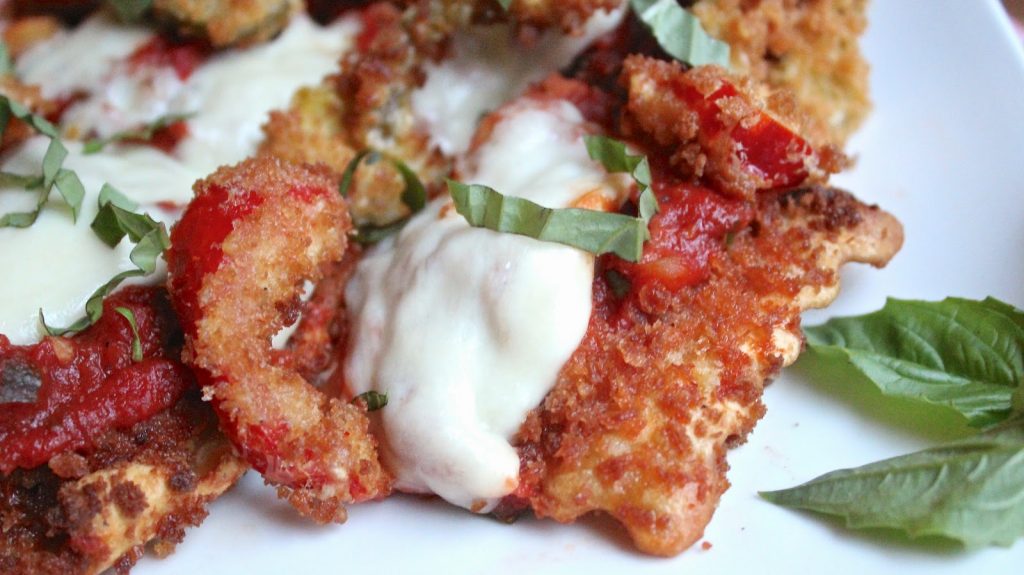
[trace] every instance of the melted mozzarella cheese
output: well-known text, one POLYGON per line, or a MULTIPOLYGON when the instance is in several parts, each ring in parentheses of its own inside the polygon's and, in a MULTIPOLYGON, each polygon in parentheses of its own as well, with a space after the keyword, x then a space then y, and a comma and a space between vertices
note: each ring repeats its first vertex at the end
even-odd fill
MULTIPOLYGON (((470 227, 447 198, 439 198, 412 219, 399 235, 378 245, 361 261, 345 295, 351 320, 352 345, 346 363, 346 378, 354 394, 374 390, 388 394, 388 405, 378 413, 383 453, 402 490, 436 493, 452 503, 478 511, 488 510, 518 485, 519 457, 509 442, 531 409, 537 406, 555 383, 558 373, 583 338, 590 316, 594 257, 575 248, 470 227)), ((585 123, 577 109, 568 102, 525 100, 505 110, 489 139, 462 168, 465 181, 490 185, 508 195, 519 196, 550 207, 567 207, 582 195, 598 191, 619 203, 629 189, 626 179, 610 175, 588 157, 583 140, 585 123)))
POLYGON ((235 51, 218 55, 198 69, 189 80, 186 87, 187 102, 178 106, 183 111, 199 111, 189 122, 190 137, 179 145, 177 152, 186 162, 203 167, 203 171, 209 172, 224 164, 234 163, 252 154, 262 137, 261 127, 271 110, 286 107, 295 91, 301 86, 314 84, 336 68, 341 55, 348 50, 359 27, 357 19, 344 19, 328 27, 320 27, 303 14, 295 17, 283 33, 271 42, 242 51, 235 51))
MULTIPOLYGON (((349 19, 323 29, 303 16, 297 17, 279 37, 264 46, 218 54, 194 72, 187 82, 155 88, 165 70, 130 76, 119 63, 152 37, 148 30, 124 27, 98 15, 71 32, 62 33, 25 55, 18 63, 18 70, 27 81, 39 83, 47 95, 58 96, 85 90, 92 94, 65 112, 77 131, 107 134, 147 122, 169 112, 196 112, 190 120, 190 134, 171 157, 147 146, 110 146, 98 155, 82 155, 76 142, 65 142, 70 152, 64 166, 76 171, 88 192, 76 225, 56 193, 35 224, 27 229, 0 228, 0 269, 10 270, 16 281, 0 282, 0 332, 17 344, 32 343, 42 335, 37 313, 43 308, 51 325, 67 325, 84 314, 84 304, 93 291, 120 271, 135 268, 128 258, 131 246, 125 242, 112 251, 88 227, 97 211, 96 196, 105 181, 136 201, 155 218, 170 224, 177 214, 159 209, 159 201, 183 205, 191 199, 193 183, 222 165, 235 163, 254 153, 260 137, 260 127, 270 110, 286 106, 291 96, 300 86, 315 83, 334 68, 359 26, 349 19)), ((49 140, 37 136, 7 155, 1 169, 24 174, 38 173, 49 140)), ((33 195, 14 189, 0 189, 0 213, 33 209, 33 195)), ((150 281, 161 281, 159 274, 150 281)))
POLYGON ((599 12, 590 18, 578 36, 566 36, 556 31, 546 31, 527 49, 518 41, 514 26, 507 24, 477 26, 460 33, 453 39, 450 57, 439 63, 426 65, 426 82, 412 96, 414 114, 439 150, 448 155, 457 155, 466 151, 481 116, 523 92, 528 86, 567 66, 598 37, 614 29, 621 21, 625 13, 624 6, 611 12, 599 12))
MULTIPOLYGON (((84 304, 93 291, 118 272, 136 268, 129 260, 131 246, 126 239, 115 249, 108 248, 88 227, 97 213, 96 195, 104 183, 109 183, 133 199, 147 204, 147 210, 154 218, 169 223, 174 214, 158 209, 153 203, 162 201, 181 203, 188 201, 192 184, 198 176, 195 172, 155 149, 141 147, 121 150, 115 154, 82 155, 80 143, 66 142, 69 153, 63 165, 75 171, 89 193, 83 203, 77 222, 73 222, 70 210, 53 191, 49 203, 32 226, 24 229, 0 228, 0 269, 9 270, 11 281, 0 282, 0 332, 16 344, 31 344, 41 336, 38 314, 42 308, 49 324, 59 326, 69 325, 84 313, 84 304)), ((37 173, 50 139, 39 136, 28 141, 2 163, 2 170, 18 173, 37 173)), ((11 189, 0 190, 0 213, 31 210, 35 205, 34 193, 11 189)))

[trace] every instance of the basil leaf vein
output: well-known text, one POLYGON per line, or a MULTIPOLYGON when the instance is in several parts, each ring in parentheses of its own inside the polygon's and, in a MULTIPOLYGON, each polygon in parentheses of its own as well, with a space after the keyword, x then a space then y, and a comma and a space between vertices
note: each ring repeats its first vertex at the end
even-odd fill
POLYGON ((940 446, 851 469, 832 472, 790 489, 762 492, 761 496, 772 503, 842 517, 847 525, 854 528, 896 528, 914 537, 933 535, 958 540, 970 548, 993 544, 1008 546, 1024 534, 1024 418, 1016 418, 989 432, 940 446))
POLYGON ((951 409, 963 416, 971 426, 982 427, 1003 421, 1010 415, 1015 392, 1024 380, 1024 312, 992 298, 979 301, 956 298, 949 298, 940 302, 930 302, 890 299, 882 310, 858 317, 836 318, 820 326, 808 327, 804 330, 810 352, 804 361, 821 362, 824 367, 846 362, 884 394, 951 409))
POLYGON ((730 49, 729 45, 708 35, 697 17, 687 10, 681 7, 676 0, 630 0, 630 6, 638 18, 649 28, 661 47, 671 56, 692 66, 715 64, 728 68, 730 60, 730 49))

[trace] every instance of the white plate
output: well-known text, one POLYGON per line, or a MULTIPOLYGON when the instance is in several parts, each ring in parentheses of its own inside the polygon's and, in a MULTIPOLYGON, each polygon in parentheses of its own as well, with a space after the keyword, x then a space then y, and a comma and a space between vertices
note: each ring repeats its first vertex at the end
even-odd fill
MULTIPOLYGON (((768 413, 744 446, 730 453, 732 487, 726 494, 704 537, 713 547, 696 546, 672 560, 640 556, 612 521, 596 517, 569 526, 527 519, 511 526, 464 512, 437 501, 403 496, 351 508, 347 525, 318 528, 300 519, 252 474, 212 507, 209 519, 166 560, 143 559, 135 572, 141 575, 196 573, 240 574, 451 573, 746 573, 750 572, 865 573, 1012 573, 1024 566, 1024 542, 1011 548, 964 552, 955 547, 904 543, 876 534, 856 534, 822 518, 775 507, 757 498, 756 491, 791 486, 836 468, 853 466, 918 449, 958 433, 955 428, 914 429, 900 413, 871 394, 853 393, 838 382, 809 377, 799 366, 780 377, 766 392, 768 413)), ((865 47, 871 63, 875 112, 851 145, 859 156, 858 168, 838 183, 895 213, 905 224, 907 243, 888 269, 847 268, 843 295, 829 310, 808 316, 813 324, 830 315, 861 313, 881 307, 886 296, 937 299, 950 295, 978 297, 992 295, 1024 308, 1024 53, 997 1, 929 0, 875 0, 865 47)))

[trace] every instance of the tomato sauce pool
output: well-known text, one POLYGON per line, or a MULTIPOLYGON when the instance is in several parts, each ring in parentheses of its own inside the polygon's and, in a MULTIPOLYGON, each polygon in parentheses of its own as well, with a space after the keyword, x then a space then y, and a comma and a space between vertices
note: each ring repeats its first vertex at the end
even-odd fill
POLYGON ((164 289, 153 287, 129 287, 106 299, 103 316, 97 323, 74 337, 47 337, 35 345, 13 346, 5 336, 0 335, 0 473, 8 473, 17 468, 33 468, 66 451, 89 449, 105 431, 130 426, 174 405, 186 390, 195 384, 192 374, 180 361, 181 335, 164 289), (135 334, 130 323, 118 308, 128 309, 134 317, 142 350, 142 361, 133 360, 132 347, 135 334))

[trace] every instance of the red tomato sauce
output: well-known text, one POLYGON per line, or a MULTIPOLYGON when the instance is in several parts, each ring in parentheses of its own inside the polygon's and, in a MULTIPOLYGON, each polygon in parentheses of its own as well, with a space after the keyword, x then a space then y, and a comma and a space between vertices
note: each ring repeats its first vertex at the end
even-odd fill
POLYGON ((103 433, 112 429, 128 427, 173 406, 187 389, 196 384, 191 371, 180 362, 181 336, 165 290, 154 287, 130 287, 106 298, 102 319, 75 337, 47 337, 37 344, 24 346, 11 345, 7 337, 0 335, 0 393, 8 401, 0 404, 0 472, 7 473, 16 468, 31 468, 41 465, 59 453, 90 448, 103 433), (128 308, 134 315, 144 358, 137 362, 132 359, 133 332, 127 319, 114 310, 119 307, 128 308))
POLYGON ((659 212, 653 216, 649 224, 651 239, 645 244, 641 262, 632 263, 613 256, 602 257, 603 269, 616 271, 629 280, 632 292, 640 291, 647 285, 658 284, 673 291, 708 280, 710 256, 727 248, 728 236, 747 226, 755 214, 751 204, 742 200, 728 198, 707 188, 693 184, 654 180, 653 189, 659 203, 659 212))

